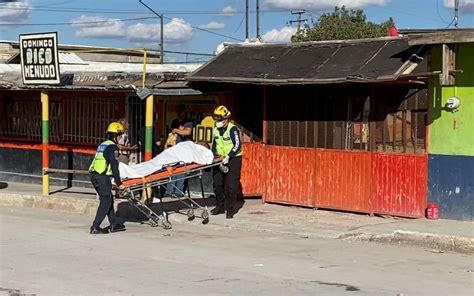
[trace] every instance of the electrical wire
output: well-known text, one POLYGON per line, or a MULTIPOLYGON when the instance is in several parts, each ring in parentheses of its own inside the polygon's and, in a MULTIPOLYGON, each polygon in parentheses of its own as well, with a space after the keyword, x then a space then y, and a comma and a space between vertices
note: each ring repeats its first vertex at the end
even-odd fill
MULTIPOLYGON (((99 21, 70 22, 52 23, 0 23, 0 26, 50 26, 71 25, 94 24, 113 23, 119 21, 130 21, 151 19, 155 19, 155 16, 148 17, 132 18, 122 19, 118 19, 99 21)), ((168 17, 163 15, 163 18, 167 19, 173 22, 179 23, 195 29, 201 31, 218 36, 237 41, 242 41, 244 40, 230 36, 209 30, 198 27, 182 21, 180 21, 175 18, 168 17)))
MULTIPOLYGON (((2 7, 2 9, 9 10, 23 10, 36 11, 57 12, 80 13, 96 13, 119 14, 143 14, 143 10, 125 10, 93 8, 69 7, 49 8, 47 9, 39 7, 47 7, 45 6, 17 6, 13 7, 2 7)), ((171 15, 229 15, 222 11, 195 11, 163 10, 161 13, 171 15)), ((288 12, 288 10, 282 9, 274 9, 272 10, 260 10, 260 13, 277 13, 288 12)), ((245 14, 245 11, 237 11, 232 14, 245 14)), ((249 10, 249 13, 256 13, 256 10, 249 10)), ((65 1, 61 3, 69 2, 65 1)))
POLYGON ((198 27, 182 21, 177 20, 176 18, 172 18, 162 15, 163 18, 179 23, 201 31, 216 35, 222 37, 230 39, 237 41, 242 41, 244 40, 240 39, 230 36, 219 33, 209 30, 198 27))
POLYGON ((92 21, 72 22, 50 23, 0 23, 0 26, 51 26, 70 25, 75 25, 92 24, 96 24, 113 23, 119 21, 123 21, 123 22, 139 20, 155 19, 157 17, 141 17, 139 18, 117 19, 112 19, 100 21, 92 21))
POLYGON ((454 17, 451 22, 446 26, 446 29, 450 27, 452 27, 450 26, 454 23, 455 19, 454 17))
POLYGON ((242 25, 245 18, 245 15, 244 15, 241 20, 239 25, 238 26, 234 31, 233 33, 235 33, 239 30, 242 25))
POLYGON ((405 11, 397 9, 390 8, 381 6, 373 6, 372 8, 376 9, 389 11, 394 12, 400 14, 402 14, 419 18, 422 18, 433 21, 434 22, 439 22, 439 19, 434 17, 430 17, 419 15, 421 14, 412 13, 405 11))
POLYGON ((441 15, 439 9, 439 0, 436 0, 436 8, 437 14, 440 20, 446 24, 450 23, 444 19, 441 15))

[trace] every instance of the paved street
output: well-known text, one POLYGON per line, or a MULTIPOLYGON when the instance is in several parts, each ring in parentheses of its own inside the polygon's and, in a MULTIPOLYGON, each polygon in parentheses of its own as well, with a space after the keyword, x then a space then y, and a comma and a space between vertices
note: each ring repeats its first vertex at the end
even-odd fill
POLYGON ((174 225, 173 230, 169 231, 140 224, 128 223, 126 232, 97 236, 92 236, 87 233, 92 216, 55 212, 43 209, 15 208, 1 207, 1 256, 0 295, 191 295, 231 294, 236 295, 472 295, 474 287, 474 265, 472 256, 450 253, 438 253, 418 248, 407 248, 367 243, 352 243, 345 241, 232 229, 211 224, 203 225, 198 221, 174 225))

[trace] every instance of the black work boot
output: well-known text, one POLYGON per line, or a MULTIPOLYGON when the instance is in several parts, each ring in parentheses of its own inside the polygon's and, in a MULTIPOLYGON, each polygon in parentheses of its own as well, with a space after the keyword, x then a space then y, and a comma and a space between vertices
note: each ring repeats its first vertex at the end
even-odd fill
POLYGON ((234 211, 232 210, 227 210, 226 213, 226 219, 233 219, 234 215, 234 211))
POLYGON ((211 214, 213 215, 217 215, 222 214, 225 212, 223 208, 219 206, 216 206, 215 208, 211 210, 211 214))
POLYGON ((110 232, 112 233, 116 232, 125 231, 126 229, 124 225, 122 224, 116 224, 114 225, 110 225, 110 232))
POLYGON ((92 226, 90 229, 90 234, 107 234, 109 233, 108 230, 100 228, 101 227, 96 227, 92 226))

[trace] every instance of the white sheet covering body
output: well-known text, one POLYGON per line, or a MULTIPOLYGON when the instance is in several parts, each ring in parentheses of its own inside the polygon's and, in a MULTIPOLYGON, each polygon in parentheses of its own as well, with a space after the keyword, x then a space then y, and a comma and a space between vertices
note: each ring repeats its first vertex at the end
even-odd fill
POLYGON ((121 163, 119 165, 120 175, 122 179, 129 178, 140 178, 144 176, 149 175, 161 169, 164 165, 177 162, 205 164, 211 164, 213 161, 213 155, 212 151, 202 146, 189 141, 185 141, 167 149, 149 161, 144 162, 131 166, 121 163))

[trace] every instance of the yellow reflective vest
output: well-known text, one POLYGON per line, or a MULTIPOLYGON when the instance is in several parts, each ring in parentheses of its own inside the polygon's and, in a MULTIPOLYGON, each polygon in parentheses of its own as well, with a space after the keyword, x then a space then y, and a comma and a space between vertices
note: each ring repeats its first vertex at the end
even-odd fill
POLYGON ((115 144, 112 140, 107 140, 100 144, 97 149, 95 156, 89 168, 89 172, 95 172, 99 174, 103 174, 105 171, 105 174, 111 176, 112 174, 111 165, 107 163, 107 162, 104 156, 104 152, 107 147, 111 145, 115 145, 115 144))
MULTIPOLYGON (((219 156, 227 156, 231 151, 234 146, 234 145, 231 138, 230 131, 235 125, 233 125, 230 121, 221 137, 218 127, 214 128, 214 145, 216 145, 216 151, 219 156)), ((238 152, 235 156, 241 156, 242 154, 242 146, 240 146, 240 148, 238 152)))

